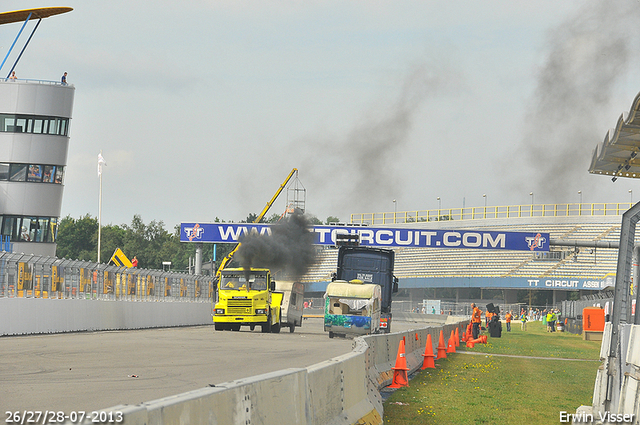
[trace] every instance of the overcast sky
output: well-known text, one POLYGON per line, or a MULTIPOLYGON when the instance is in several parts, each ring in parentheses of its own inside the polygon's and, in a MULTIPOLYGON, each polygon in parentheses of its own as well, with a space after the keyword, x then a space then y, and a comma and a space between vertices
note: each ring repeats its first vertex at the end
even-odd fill
MULTIPOLYGON (((483 206, 485 193, 488 205, 509 205, 534 203, 578 203, 581 190, 584 202, 625 202, 640 200, 640 188, 636 180, 589 175, 588 170, 593 150, 640 91, 638 18, 640 3, 636 0, 445 1, 137 1, 69 1, 48 6, 71 6, 73 12, 44 19, 15 71, 19 78, 58 80, 65 70, 76 90, 61 216, 98 215, 97 155, 101 150, 107 163, 103 176, 103 224, 128 224, 136 213, 146 222, 163 221, 169 231, 179 222, 238 221, 261 210, 294 166, 299 169, 299 180, 306 189, 306 210, 324 221, 329 214, 347 222, 351 213, 394 211, 418 210, 441 208, 483 206)), ((17 23, 0 26, 0 53, 3 58, 21 26, 17 23)), ((44 6, 42 1, 2 2, 4 11, 44 6)), ((269 214, 285 211, 285 193, 269 214)))

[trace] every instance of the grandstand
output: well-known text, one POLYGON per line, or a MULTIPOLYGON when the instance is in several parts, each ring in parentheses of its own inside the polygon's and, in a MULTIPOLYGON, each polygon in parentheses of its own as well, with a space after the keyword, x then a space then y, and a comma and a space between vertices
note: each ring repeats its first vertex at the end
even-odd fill
MULTIPOLYGON (((597 204, 573 204, 534 206, 486 207, 483 214, 447 210, 445 220, 433 220, 433 217, 443 217, 443 211, 430 212, 393 213, 393 227, 420 227, 433 230, 465 230, 549 233, 552 242, 564 241, 567 245, 551 245, 549 253, 538 253, 523 251, 441 248, 396 248, 395 274, 399 279, 399 287, 406 290, 430 288, 464 288, 507 289, 513 300, 516 289, 533 289, 554 290, 554 299, 565 299, 567 290, 595 291, 614 285, 618 251, 616 248, 587 247, 575 246, 575 241, 583 243, 600 242, 619 243, 622 215, 630 206, 627 202, 607 208, 593 207, 597 204), (520 211, 518 215, 501 214, 500 211, 520 211), (433 222, 419 219, 430 216, 433 222)), ((337 248, 327 247, 318 250, 318 261, 304 277, 308 290, 320 292, 335 270, 337 262, 337 248)), ((390 221, 382 215, 370 214, 360 216, 368 219, 369 223, 361 220, 359 224, 379 224, 381 217, 388 227, 390 221)))

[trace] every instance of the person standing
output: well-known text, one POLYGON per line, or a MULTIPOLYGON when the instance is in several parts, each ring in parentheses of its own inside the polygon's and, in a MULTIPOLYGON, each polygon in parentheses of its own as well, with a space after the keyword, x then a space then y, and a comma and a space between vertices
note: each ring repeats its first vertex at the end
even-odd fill
POLYGON ((473 309, 472 316, 472 335, 473 339, 477 339, 479 335, 480 330, 481 320, 482 311, 477 307, 476 307, 475 303, 471 303, 471 308, 473 309))
POLYGON ((488 310, 485 314, 485 326, 488 327, 490 322, 493 315, 494 314, 489 311, 488 310))
POLYGON ((511 331, 511 321, 513 316, 512 315, 511 311, 509 311, 505 316, 507 333, 511 331))
POLYGON ((134 256, 131 262, 133 268, 137 268, 138 266, 138 261, 136 256, 134 256))
POLYGON ((16 77, 15 71, 12 71, 12 73, 10 77, 8 78, 13 81, 17 80, 17 75, 16 77))
POLYGON ((549 332, 555 332, 555 322, 557 318, 557 314, 556 316, 554 309, 550 309, 547 315, 547 319, 548 329, 549 332))
POLYGON ((521 322, 521 329, 522 331, 526 331, 526 324, 527 320, 528 320, 526 311, 523 309, 521 312, 520 318, 521 322))
POLYGON ((67 72, 64 72, 63 76, 61 78, 61 84, 63 85, 67 85, 67 72))

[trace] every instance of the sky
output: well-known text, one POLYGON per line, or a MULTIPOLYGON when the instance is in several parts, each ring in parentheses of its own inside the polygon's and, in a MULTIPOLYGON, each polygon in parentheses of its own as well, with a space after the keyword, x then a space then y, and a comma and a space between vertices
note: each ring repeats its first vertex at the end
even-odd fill
MULTIPOLYGON (((483 206, 552 203, 638 202, 640 191, 636 180, 588 174, 593 150, 628 109, 640 89, 638 67, 640 2, 636 0, 494 1, 251 1, 73 1, 51 4, 27 0, 1 3, 4 11, 46 6, 70 6, 74 11, 44 19, 16 69, 17 77, 58 81, 65 70, 75 95, 61 217, 98 216, 99 192, 96 157, 101 150, 107 164, 103 172, 102 224, 128 224, 136 213, 146 222, 161 220, 169 231, 181 222, 239 221, 262 210, 292 169, 297 167, 299 182, 306 190, 306 212, 324 221, 330 215, 348 222, 352 213, 408 211, 483 206)), ((4 57, 22 24, 0 25, 0 54, 4 57)), ((287 206, 284 192, 268 214, 281 214, 287 206)))

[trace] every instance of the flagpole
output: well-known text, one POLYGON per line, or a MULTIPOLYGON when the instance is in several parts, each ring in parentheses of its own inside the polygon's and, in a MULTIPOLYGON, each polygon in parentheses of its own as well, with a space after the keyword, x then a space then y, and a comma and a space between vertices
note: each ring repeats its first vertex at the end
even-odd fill
MULTIPOLYGON (((98 242, 97 263, 100 264, 101 244, 101 225, 102 203, 102 175, 101 168, 103 164, 99 163, 99 203, 98 226, 98 242)), ((100 152, 100 158, 102 158, 102 149, 100 152)))

